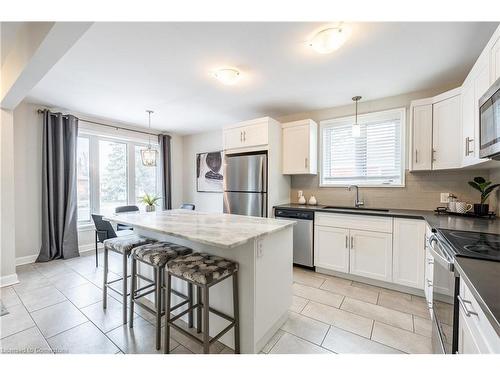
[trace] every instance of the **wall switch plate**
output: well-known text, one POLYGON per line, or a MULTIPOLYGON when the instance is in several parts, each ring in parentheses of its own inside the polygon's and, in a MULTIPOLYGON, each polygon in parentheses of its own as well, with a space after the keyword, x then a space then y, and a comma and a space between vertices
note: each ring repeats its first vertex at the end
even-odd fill
POLYGON ((440 203, 448 203, 449 201, 449 197, 452 195, 449 193, 440 193, 440 203))

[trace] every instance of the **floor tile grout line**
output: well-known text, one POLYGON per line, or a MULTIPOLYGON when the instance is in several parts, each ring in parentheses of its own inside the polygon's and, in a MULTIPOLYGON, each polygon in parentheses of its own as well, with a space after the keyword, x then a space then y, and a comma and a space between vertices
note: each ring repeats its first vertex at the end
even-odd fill
MULTIPOLYGON (((286 333, 291 335, 299 339, 307 342, 315 346, 326 350, 333 353, 332 351, 317 344, 307 339, 301 337, 295 334, 285 330, 279 328, 286 333)), ((273 348, 281 339, 282 341, 283 336, 273 345, 273 348)), ((268 354, 271 352, 272 348, 271 348, 268 354)))

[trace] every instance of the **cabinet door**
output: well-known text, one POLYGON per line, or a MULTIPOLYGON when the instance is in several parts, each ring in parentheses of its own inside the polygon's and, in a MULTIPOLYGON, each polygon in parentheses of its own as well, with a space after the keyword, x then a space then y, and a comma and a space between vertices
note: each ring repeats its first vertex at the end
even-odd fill
POLYGON ((462 102, 462 126, 463 158, 462 165, 466 166, 474 164, 478 162, 477 141, 476 142, 475 129, 477 124, 476 115, 476 108, 477 104, 475 100, 475 81, 472 79, 462 86, 462 92, 461 96, 462 102))
POLYGON ((427 105, 422 105, 413 107, 412 130, 412 143, 413 148, 412 159, 412 170, 431 170, 432 164, 432 114, 432 104, 427 105))
POLYGON ((350 230, 350 258, 349 267, 350 273, 361 276, 386 281, 392 281, 392 233, 373 232, 356 230, 350 230))
POLYGON ((349 271, 349 230, 343 228, 327 227, 315 225, 314 244, 314 263, 316 267, 321 267, 327 269, 348 273, 349 271))
POLYGON ((231 128, 229 129, 225 129, 223 132, 223 146, 224 150, 229 150, 237 148, 243 147, 243 133, 241 129, 242 128, 231 128))
POLYGON ((496 80, 500 78, 500 38, 498 38, 496 42, 494 44, 491 50, 491 79, 490 83, 493 84, 496 80))
POLYGON ((468 324, 467 319, 464 313, 460 307, 459 312, 459 321, 458 344, 458 354, 479 354, 481 353, 480 349, 468 324))
POLYGON ((251 147, 267 145, 268 143, 268 122, 263 122, 252 125, 246 126, 241 129, 243 133, 243 147, 251 147))
POLYGON ((462 135, 461 122, 461 109, 460 96, 458 95, 447 99, 443 100, 433 105, 433 149, 434 157, 432 166, 434 170, 460 168, 462 159, 461 153, 462 149, 461 133, 462 135))
POLYGON ((310 154, 309 145, 310 132, 309 125, 306 124, 302 125, 283 128, 283 174, 306 174, 310 173, 310 165, 311 161, 309 157, 310 154))
POLYGON ((425 244, 425 222, 421 220, 404 219, 400 218, 394 218, 393 246, 393 282, 399 284, 420 289, 424 289, 425 244))

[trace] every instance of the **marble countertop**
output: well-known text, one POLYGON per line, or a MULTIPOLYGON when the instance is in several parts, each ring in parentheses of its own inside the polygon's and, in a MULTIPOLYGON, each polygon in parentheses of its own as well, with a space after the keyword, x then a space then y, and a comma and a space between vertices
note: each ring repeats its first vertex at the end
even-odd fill
POLYGON ((196 242, 223 248, 234 248, 258 237, 272 233, 294 225, 293 221, 228 214, 208 213, 179 209, 160 211, 149 213, 134 213, 118 214, 106 217, 105 219, 116 223, 126 224, 137 228, 174 236, 196 242))
POLYGON ((362 215, 375 216, 385 216, 402 218, 417 219, 425 220, 433 230, 443 229, 479 232, 496 234, 500 234, 500 219, 477 218, 469 217, 464 217, 448 215, 437 215, 434 211, 420 210, 390 209, 387 211, 374 211, 356 210, 328 209, 323 205, 316 206, 293 204, 294 203, 275 206, 276 209, 298 209, 312 211, 362 215))

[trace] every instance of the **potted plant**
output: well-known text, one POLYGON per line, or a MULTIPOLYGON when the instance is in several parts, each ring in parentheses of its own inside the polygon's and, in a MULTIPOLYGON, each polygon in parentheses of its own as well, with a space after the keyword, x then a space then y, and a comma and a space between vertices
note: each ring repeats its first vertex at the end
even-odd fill
POLYGON ((156 206, 161 198, 156 196, 148 195, 150 194, 146 194, 141 198, 141 202, 145 204, 145 208, 146 212, 151 212, 155 211, 156 206))
POLYGON ((483 177, 475 177, 473 181, 468 182, 470 186, 477 190, 481 193, 481 203, 477 204, 474 204, 474 213, 479 216, 486 216, 489 212, 489 204, 485 203, 491 193, 500 186, 500 184, 494 184, 490 181, 486 181, 483 177))

